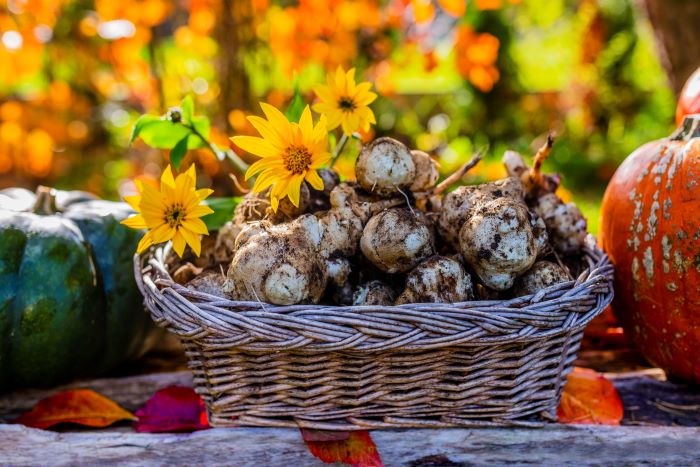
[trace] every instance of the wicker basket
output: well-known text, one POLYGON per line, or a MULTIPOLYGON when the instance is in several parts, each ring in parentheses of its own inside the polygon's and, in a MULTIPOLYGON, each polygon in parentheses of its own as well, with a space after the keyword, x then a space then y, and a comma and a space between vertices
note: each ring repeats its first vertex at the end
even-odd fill
POLYGON ((558 284, 533 295, 505 301, 485 301, 448 304, 414 304, 398 306, 356 306, 348 307, 311 305, 277 306, 262 303, 233 301, 188 289, 173 282, 163 263, 168 249, 158 249, 135 259, 137 281, 154 321, 180 337, 185 348, 197 391, 207 404, 210 423, 214 426, 269 426, 348 430, 404 427, 537 426, 554 417, 566 375, 570 372, 586 324, 606 307, 612 299, 612 267, 606 255, 591 242, 584 255, 589 267, 574 281, 558 284))

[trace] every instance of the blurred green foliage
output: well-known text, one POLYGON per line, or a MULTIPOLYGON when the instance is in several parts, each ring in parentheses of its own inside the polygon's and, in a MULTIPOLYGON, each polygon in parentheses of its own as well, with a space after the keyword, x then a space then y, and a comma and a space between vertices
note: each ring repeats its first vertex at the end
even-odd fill
MULTIPOLYGON (((223 149, 229 146, 228 135, 252 133, 244 116, 261 113, 257 101, 266 101, 295 114, 314 98, 312 88, 338 65, 358 67, 358 75, 373 82, 381 96, 373 105, 377 120, 374 135, 391 135, 439 157, 443 173, 451 171, 478 149, 488 148, 487 158, 473 174, 473 181, 502 177, 499 159, 507 148, 531 155, 551 130, 558 135, 552 156, 545 168, 563 173, 565 187, 583 204, 595 226, 597 202, 609 177, 625 156, 644 143, 672 132, 675 101, 655 52, 651 28, 632 0, 551 0, 467 1, 464 14, 449 13, 461 2, 397 0, 193 0, 184 3, 161 0, 46 0, 39 5, 16 0, 0 11, 0 58, 5 68, 0 76, 0 186, 50 184, 62 187, 88 189, 110 198, 131 190, 133 178, 157 180, 161 168, 168 160, 168 152, 129 142, 132 125, 144 113, 161 115, 191 94, 201 115, 208 115, 211 126, 210 140, 223 149)), ((240 194, 228 176, 236 167, 218 160, 207 148, 184 152, 184 145, 173 155, 187 165, 194 160, 202 167, 200 185, 212 185, 219 195, 240 194)), ((338 167, 349 175, 357 141, 348 144, 338 167)), ((187 148, 206 146, 194 136, 187 134, 187 148)))

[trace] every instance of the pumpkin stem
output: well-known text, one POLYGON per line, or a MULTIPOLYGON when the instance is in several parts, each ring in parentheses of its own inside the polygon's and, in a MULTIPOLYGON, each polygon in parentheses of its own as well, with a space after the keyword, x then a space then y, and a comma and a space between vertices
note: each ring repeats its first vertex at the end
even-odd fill
POLYGON ((688 141, 689 139, 696 138, 700 137, 700 114, 693 114, 685 117, 680 127, 671 135, 670 139, 680 141, 688 141))
POLYGON ((59 210, 56 204, 56 189, 40 185, 36 191, 36 200, 32 209, 32 212, 42 215, 52 215, 58 213, 59 210))

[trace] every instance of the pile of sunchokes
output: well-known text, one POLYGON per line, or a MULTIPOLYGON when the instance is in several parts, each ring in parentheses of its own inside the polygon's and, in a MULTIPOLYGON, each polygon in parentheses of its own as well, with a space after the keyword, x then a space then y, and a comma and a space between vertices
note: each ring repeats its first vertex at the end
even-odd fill
POLYGON ((462 186, 447 192, 478 160, 478 156, 440 184, 437 162, 424 152, 410 149, 397 140, 381 137, 364 146, 355 164, 356 181, 342 181, 330 168, 318 171, 325 188, 318 191, 303 183, 298 207, 283 199, 276 213, 270 208, 269 193, 248 193, 236 208, 232 219, 204 244, 202 255, 185 268, 183 261, 169 264, 191 289, 242 301, 256 301, 287 306, 300 303, 369 306, 387 306, 417 303, 452 303, 480 299, 505 299, 534 294, 545 288, 574 279, 568 267, 580 258, 586 239, 586 220, 574 203, 565 203, 556 193, 560 180, 559 175, 545 174, 540 169, 553 144, 549 137, 529 168, 520 154, 508 150, 503 159, 508 178, 478 185, 462 186))

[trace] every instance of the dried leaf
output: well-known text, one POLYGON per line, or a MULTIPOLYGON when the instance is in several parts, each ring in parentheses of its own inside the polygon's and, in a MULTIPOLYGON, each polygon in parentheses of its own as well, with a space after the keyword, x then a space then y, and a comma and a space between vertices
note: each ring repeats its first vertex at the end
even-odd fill
POLYGON ((122 420, 136 420, 135 416, 104 396, 90 389, 77 389, 60 392, 40 401, 28 412, 19 417, 15 422, 30 427, 44 429, 62 423, 73 423, 93 427, 105 427, 122 420))
POLYGON ((205 405, 200 397, 192 388, 179 386, 171 386, 159 390, 147 401, 145 405, 136 411, 137 421, 134 425, 135 431, 152 433, 167 432, 189 432, 211 428, 208 423, 205 405))
POLYGON ((567 376, 567 383, 563 392, 561 401, 557 411, 557 418, 560 423, 575 424, 619 425, 623 415, 623 406, 619 395, 613 384, 602 375, 592 370, 578 367, 567 376))
POLYGON ((302 436, 311 453, 317 458, 326 463, 332 463, 339 462, 351 465, 355 467, 379 467, 383 466, 377 449, 368 431, 334 431, 301 429, 302 436))

